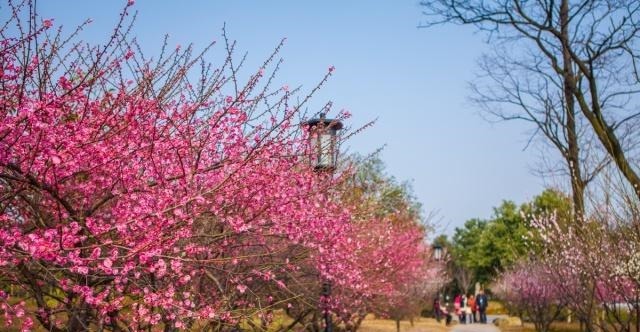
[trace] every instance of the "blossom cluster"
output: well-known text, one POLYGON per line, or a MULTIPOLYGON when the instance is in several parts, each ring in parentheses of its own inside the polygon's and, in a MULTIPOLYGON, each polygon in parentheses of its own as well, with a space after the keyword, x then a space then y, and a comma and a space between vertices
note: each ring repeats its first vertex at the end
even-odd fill
POLYGON ((530 313, 536 311, 540 321, 550 322, 558 315, 557 308, 566 306, 579 320, 593 324, 602 324, 601 328, 612 326, 625 330, 633 324, 628 311, 638 306, 638 296, 640 292, 640 283, 637 277, 638 255, 635 237, 629 225, 635 221, 616 222, 610 215, 598 214, 586 220, 561 219, 555 213, 531 217, 532 236, 541 240, 542 244, 538 252, 531 252, 534 260, 521 263, 512 270, 503 274, 500 283, 504 284, 502 296, 510 302, 518 305, 520 309, 530 313), (609 320, 616 321, 613 325, 606 320, 593 320, 598 311, 604 311, 609 320), (548 308, 545 312, 536 308, 548 308))
MULTIPOLYGON (((259 317, 268 324, 276 308, 303 317, 322 304, 320 297, 323 281, 335 285, 326 309, 338 314, 362 309, 368 298, 389 297, 416 281, 426 268, 423 228, 390 226, 387 220, 371 218, 370 224, 354 223, 358 202, 345 202, 336 187, 353 172, 348 166, 331 176, 315 172, 308 164, 308 134, 299 124, 307 98, 294 105, 294 91, 268 89, 279 64, 273 60, 279 49, 242 84, 231 56, 217 68, 204 65, 198 80, 193 65, 204 60, 203 55, 195 56, 190 46, 163 53, 155 66, 131 50, 137 48, 127 41, 128 26, 121 20, 108 44, 90 47, 81 42, 71 45, 59 34, 50 35, 54 20, 35 21, 41 28, 19 35, 0 39, 0 197, 0 310, 7 326, 19 324, 27 331, 37 324, 46 329, 144 330, 159 325, 180 329, 231 326, 259 317)), ((20 24, 20 6, 15 6, 11 24, 20 24)), ((120 18, 124 20, 133 2, 129 2, 120 18)), ((336 116, 343 119, 349 115, 345 111, 336 116)), ((333 71, 331 67, 319 87, 333 71)))

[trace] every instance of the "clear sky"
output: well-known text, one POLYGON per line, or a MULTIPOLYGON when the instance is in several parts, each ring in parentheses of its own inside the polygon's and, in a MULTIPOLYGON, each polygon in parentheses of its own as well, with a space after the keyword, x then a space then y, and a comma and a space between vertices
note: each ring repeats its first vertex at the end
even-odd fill
MULTIPOLYGON (((467 82, 473 78, 477 58, 486 48, 481 37, 468 28, 451 25, 428 29, 416 28, 423 19, 418 0, 358 1, 334 0, 317 1, 241 0, 178 1, 137 0, 134 6, 139 15, 134 34, 143 44, 148 54, 159 51, 164 33, 171 35, 171 43, 185 45, 191 42, 201 46, 212 40, 221 40, 221 28, 225 23, 230 37, 238 41, 239 50, 249 52, 249 66, 257 67, 284 36, 288 39, 281 54, 285 62, 279 78, 290 86, 312 87, 332 64, 337 69, 329 84, 315 97, 311 107, 318 108, 329 100, 353 113, 352 124, 357 126, 377 118, 377 125, 349 141, 349 151, 367 154, 386 144, 381 156, 387 165, 388 173, 400 180, 412 181, 415 192, 427 212, 438 209, 444 231, 449 234, 469 218, 487 218, 504 198, 521 203, 542 191, 542 180, 530 173, 539 155, 535 149, 524 150, 528 137, 525 133, 530 129, 523 123, 488 123, 468 101, 467 82)), ((88 40, 104 41, 125 1, 38 0, 38 9, 44 18, 55 18, 55 24, 70 27, 90 17, 94 22, 82 37, 88 40)), ((211 55, 224 58, 221 42, 211 55)))

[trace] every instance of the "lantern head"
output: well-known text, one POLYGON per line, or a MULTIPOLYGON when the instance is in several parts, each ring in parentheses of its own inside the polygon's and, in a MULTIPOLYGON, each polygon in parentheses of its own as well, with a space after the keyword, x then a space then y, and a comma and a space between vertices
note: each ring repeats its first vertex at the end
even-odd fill
POLYGON ((337 132, 343 128, 342 121, 335 119, 327 119, 324 113, 321 113, 319 118, 311 119, 303 124, 308 127, 309 133, 309 140, 311 151, 310 159, 311 165, 316 171, 322 171, 324 170, 331 171, 335 169, 337 164, 338 151, 337 132))
POLYGON ((441 261, 443 258, 443 247, 440 245, 434 245, 433 248, 433 258, 437 261, 441 261))

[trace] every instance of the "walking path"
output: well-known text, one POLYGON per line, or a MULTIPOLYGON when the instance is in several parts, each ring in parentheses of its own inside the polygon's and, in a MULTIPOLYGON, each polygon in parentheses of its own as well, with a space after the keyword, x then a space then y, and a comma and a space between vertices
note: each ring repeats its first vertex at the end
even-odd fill
POLYGON ((505 316, 495 315, 488 315, 487 318, 488 324, 481 324, 477 323, 471 324, 458 324, 453 327, 449 332, 500 332, 500 330, 492 323, 494 319, 500 318, 505 316))

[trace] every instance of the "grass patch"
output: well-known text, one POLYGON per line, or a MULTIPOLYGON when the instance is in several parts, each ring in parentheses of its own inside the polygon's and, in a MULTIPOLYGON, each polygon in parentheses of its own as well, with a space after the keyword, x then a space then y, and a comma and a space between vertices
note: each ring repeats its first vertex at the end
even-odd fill
POLYGON ((502 303, 503 302, 495 301, 489 301, 487 309, 487 314, 490 315, 497 315, 508 314, 507 310, 502 303))
MULTIPOLYGON (((415 318, 412 326, 410 320, 402 320, 400 323, 400 332, 421 332, 425 331, 442 332, 448 331, 448 328, 444 325, 444 321, 438 323, 435 319, 429 318, 415 318)), ((396 323, 394 320, 371 318, 366 318, 362 323, 358 331, 361 332, 396 332, 396 323)))

